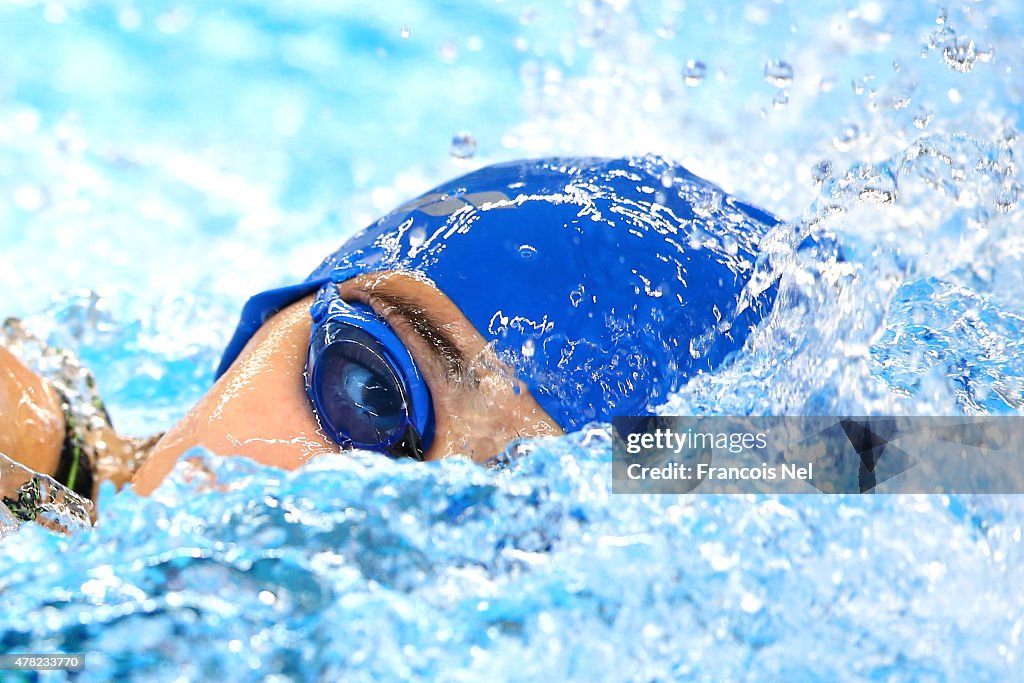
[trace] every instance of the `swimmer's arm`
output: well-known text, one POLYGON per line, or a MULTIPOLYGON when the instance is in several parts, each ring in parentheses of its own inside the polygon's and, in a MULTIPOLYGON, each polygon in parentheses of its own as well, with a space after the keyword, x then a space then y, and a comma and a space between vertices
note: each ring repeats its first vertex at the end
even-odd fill
POLYGON ((51 475, 57 468, 65 430, 64 418, 56 392, 47 382, 27 368, 7 349, 0 347, 0 451, 12 459, 35 471, 51 475))
MULTIPOLYGON (((65 419, 57 393, 48 382, 29 369, 4 347, 0 347, 0 452, 22 465, 42 474, 53 476, 57 470, 66 433, 65 419)), ((94 431, 92 437, 105 443, 107 453, 124 455, 119 458, 107 458, 102 471, 93 473, 104 480, 113 481, 118 490, 130 480, 141 452, 152 445, 153 439, 137 439, 120 435, 108 424, 94 431)))

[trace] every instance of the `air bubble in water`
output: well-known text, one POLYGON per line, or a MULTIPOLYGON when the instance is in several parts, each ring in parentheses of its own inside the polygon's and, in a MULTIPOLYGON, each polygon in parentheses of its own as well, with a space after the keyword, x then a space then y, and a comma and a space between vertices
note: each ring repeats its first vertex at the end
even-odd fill
POLYGON ((764 66, 764 77, 766 81, 777 87, 782 88, 787 86, 793 81, 793 67, 788 63, 782 60, 771 60, 764 66))
POLYGON ((462 159, 468 159, 473 157, 477 149, 477 143, 474 137, 468 132, 463 131, 455 134, 452 139, 450 149, 450 154, 453 158, 462 159))
POLYGON ((995 51, 993 46, 990 45, 985 48, 980 48, 976 49, 976 56, 978 60, 984 63, 990 62, 993 60, 995 51))
POLYGON ((533 339, 526 339, 522 345, 521 349, 522 353, 525 358, 532 358, 535 353, 535 343, 533 339))
POLYGON ((909 94, 905 93, 899 93, 893 97, 893 108, 898 110, 906 108, 910 104, 911 98, 909 94))
POLYGON ((687 63, 683 72, 684 84, 689 87, 696 87, 702 83, 706 76, 706 66, 702 61, 690 59, 687 63))
POLYGON ((411 32, 409 26, 403 25, 400 30, 400 36, 403 40, 409 38, 411 32))
POLYGON ((776 93, 773 99, 773 105, 774 109, 778 110, 782 110, 788 105, 789 101, 789 93, 783 90, 776 93))
POLYGON ((671 169, 667 169, 661 174, 660 179, 661 186, 667 189, 672 187, 674 183, 675 177, 675 172, 671 169))
POLYGON ((974 41, 969 39, 965 41, 953 41, 945 45, 943 52, 943 60, 949 67, 962 73, 966 73, 972 70, 977 57, 974 41))

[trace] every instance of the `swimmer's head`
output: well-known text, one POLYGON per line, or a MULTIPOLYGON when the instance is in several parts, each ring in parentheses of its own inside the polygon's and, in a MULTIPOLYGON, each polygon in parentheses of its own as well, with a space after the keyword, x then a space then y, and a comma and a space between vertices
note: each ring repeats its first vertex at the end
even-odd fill
POLYGON ((224 355, 218 374, 224 374, 255 331, 275 312, 304 297, 337 287, 342 299, 364 303, 396 329, 418 362, 438 366, 437 378, 424 371, 439 434, 443 429, 449 384, 492 373, 506 377, 512 396, 525 392, 562 429, 573 430, 589 422, 648 411, 696 373, 713 369, 737 349, 770 306, 775 290, 768 290, 740 310, 739 296, 752 271, 759 240, 776 219, 737 200, 678 166, 653 157, 630 159, 552 159, 494 165, 449 182, 408 203, 356 234, 317 268, 304 284, 255 296, 247 306, 236 334, 224 355))

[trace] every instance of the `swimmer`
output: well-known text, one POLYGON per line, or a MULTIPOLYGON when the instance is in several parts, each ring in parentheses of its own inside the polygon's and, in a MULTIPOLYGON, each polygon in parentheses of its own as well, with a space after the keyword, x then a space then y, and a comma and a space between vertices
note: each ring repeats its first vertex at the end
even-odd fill
POLYGON ((149 495, 186 451, 199 446, 222 455, 243 455, 264 464, 293 469, 320 455, 354 447, 421 461, 461 454, 483 464, 522 439, 558 435, 616 415, 644 414, 697 373, 711 371, 739 347, 773 304, 774 288, 740 297, 752 273, 760 239, 778 221, 672 163, 653 156, 626 159, 564 158, 512 162, 490 166, 443 184, 400 207, 350 238, 299 284, 258 294, 247 302, 208 393, 168 432, 146 442, 117 436, 96 394, 73 396, 75 383, 56 377, 45 381, 11 353, 0 348, 0 451, 93 497, 102 478, 149 495))

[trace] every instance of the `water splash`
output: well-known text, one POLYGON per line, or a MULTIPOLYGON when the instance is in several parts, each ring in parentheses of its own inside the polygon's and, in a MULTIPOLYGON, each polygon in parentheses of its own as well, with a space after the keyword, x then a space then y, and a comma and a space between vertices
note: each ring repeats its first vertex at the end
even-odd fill
MULTIPOLYGON (((524 8, 496 2, 473 28, 483 48, 459 50, 459 79, 421 78, 439 54, 375 14, 335 23, 335 9, 313 3, 282 17, 272 2, 213 14, 197 3, 161 30, 145 7, 100 17, 68 5, 61 30, 88 27, 95 39, 72 52, 86 70, 58 61, 37 8, 7 7, 9 39, 27 57, 9 70, 18 83, 0 109, 0 159, 18 171, 0 206, 0 273, 10 314, 38 311, 95 367, 117 420, 145 430, 167 425, 204 390, 231 321, 258 273, 269 287, 301 276, 348 233, 378 217, 373 190, 400 201, 457 172, 445 143, 470 110, 481 153, 464 163, 553 154, 625 154, 655 150, 787 219, 765 243, 749 289, 780 285, 777 310, 728 364, 697 377, 660 410, 667 413, 1020 414, 1024 287, 1019 121, 1021 44, 1009 27, 1024 23, 1019 2, 951 3, 940 15, 912 3, 806 5, 591 1, 543 7, 543 20, 521 21, 524 8), (786 108, 758 115, 779 87, 766 77, 764 56, 784 56, 791 69, 786 108), (691 90, 684 72, 692 54, 713 69, 691 90), (167 40, 204 68, 171 69, 167 40), (205 99, 194 95, 210 79, 224 87, 205 99)), ((1024 608, 1017 585, 1024 507, 1012 497, 612 497, 608 487, 608 431, 596 426, 563 439, 519 445, 524 457, 491 471, 455 461, 413 468, 365 455, 319 461, 291 474, 228 458, 184 462, 154 499, 103 491, 98 528, 66 537, 31 524, 7 532, 0 560, 1 647, 96 652, 82 680, 123 677, 252 679, 314 671, 326 679, 663 680, 1014 680, 1020 668, 1024 608)), ((467 20, 442 8, 429 16, 401 3, 394 11, 417 32, 462 46, 449 27, 467 20)))

